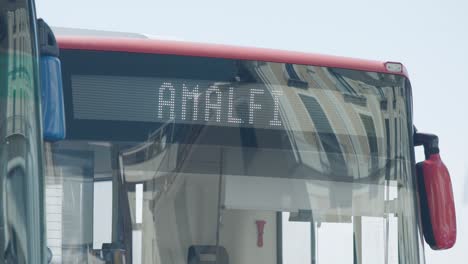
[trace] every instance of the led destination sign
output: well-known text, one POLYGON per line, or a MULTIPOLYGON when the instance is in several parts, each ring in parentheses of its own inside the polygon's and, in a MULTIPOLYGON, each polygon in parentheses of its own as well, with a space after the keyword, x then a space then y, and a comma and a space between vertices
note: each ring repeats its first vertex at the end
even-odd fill
POLYGON ((171 80, 158 78, 76 75, 72 76, 73 110, 74 118, 79 119, 154 122, 164 122, 173 118, 177 123, 209 124, 224 126, 245 126, 265 128, 282 128, 280 101, 284 94, 281 88, 272 89, 262 84, 254 83, 217 83, 212 81, 175 79, 171 80))

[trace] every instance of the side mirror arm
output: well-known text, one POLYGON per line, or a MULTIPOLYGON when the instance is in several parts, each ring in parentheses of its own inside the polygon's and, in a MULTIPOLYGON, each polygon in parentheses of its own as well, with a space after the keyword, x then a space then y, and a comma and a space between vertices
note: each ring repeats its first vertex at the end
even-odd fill
POLYGON ((420 133, 416 131, 413 136, 414 146, 421 146, 421 144, 424 148, 425 159, 428 160, 432 154, 437 154, 440 152, 439 147, 439 141, 438 136, 434 135, 435 134, 424 133, 420 133))

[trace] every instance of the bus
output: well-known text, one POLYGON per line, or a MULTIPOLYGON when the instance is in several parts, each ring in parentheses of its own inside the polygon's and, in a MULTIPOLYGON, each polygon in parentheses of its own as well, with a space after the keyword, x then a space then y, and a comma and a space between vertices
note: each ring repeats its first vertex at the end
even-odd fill
POLYGON ((4 13, 8 34, 2 39, 2 54, 10 60, 1 60, 2 88, 0 125, 1 131, 1 241, 5 254, 0 263, 123 263, 200 264, 275 263, 279 264, 368 263, 424 263, 424 242, 435 250, 450 249, 456 241, 455 211, 449 173, 440 157, 438 136, 418 132, 413 123, 411 85, 405 67, 399 62, 382 62, 276 50, 151 39, 142 35, 92 31, 52 30, 25 7, 4 13), (414 150, 416 146, 424 146, 425 160, 416 164, 414 150))

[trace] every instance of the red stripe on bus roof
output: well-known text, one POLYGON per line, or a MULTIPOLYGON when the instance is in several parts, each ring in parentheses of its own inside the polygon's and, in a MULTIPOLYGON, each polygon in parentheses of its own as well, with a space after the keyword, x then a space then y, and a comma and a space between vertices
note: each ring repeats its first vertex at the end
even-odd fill
POLYGON ((255 60, 271 62, 288 63, 319 66, 341 68, 384 73, 399 74, 407 77, 407 72, 404 66, 402 73, 389 72, 385 66, 385 62, 334 56, 290 51, 259 48, 244 47, 215 44, 209 44, 190 42, 164 40, 146 39, 114 38, 86 37, 62 36, 56 38, 60 49, 80 50, 109 51, 137 53, 161 54, 221 58, 248 60, 255 60))

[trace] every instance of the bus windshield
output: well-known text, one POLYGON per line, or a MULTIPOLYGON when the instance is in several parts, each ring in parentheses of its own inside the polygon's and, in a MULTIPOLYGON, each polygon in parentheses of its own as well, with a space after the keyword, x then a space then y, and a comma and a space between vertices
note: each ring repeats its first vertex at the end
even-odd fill
POLYGON ((292 264, 331 263, 419 263, 421 251, 410 140, 412 133, 409 83, 404 76, 335 68, 258 61, 102 51, 61 50, 67 124, 67 140, 45 144, 48 245, 53 254, 52 263, 107 263, 121 259, 128 263, 194 264, 199 263, 239 264, 244 263, 292 264))

